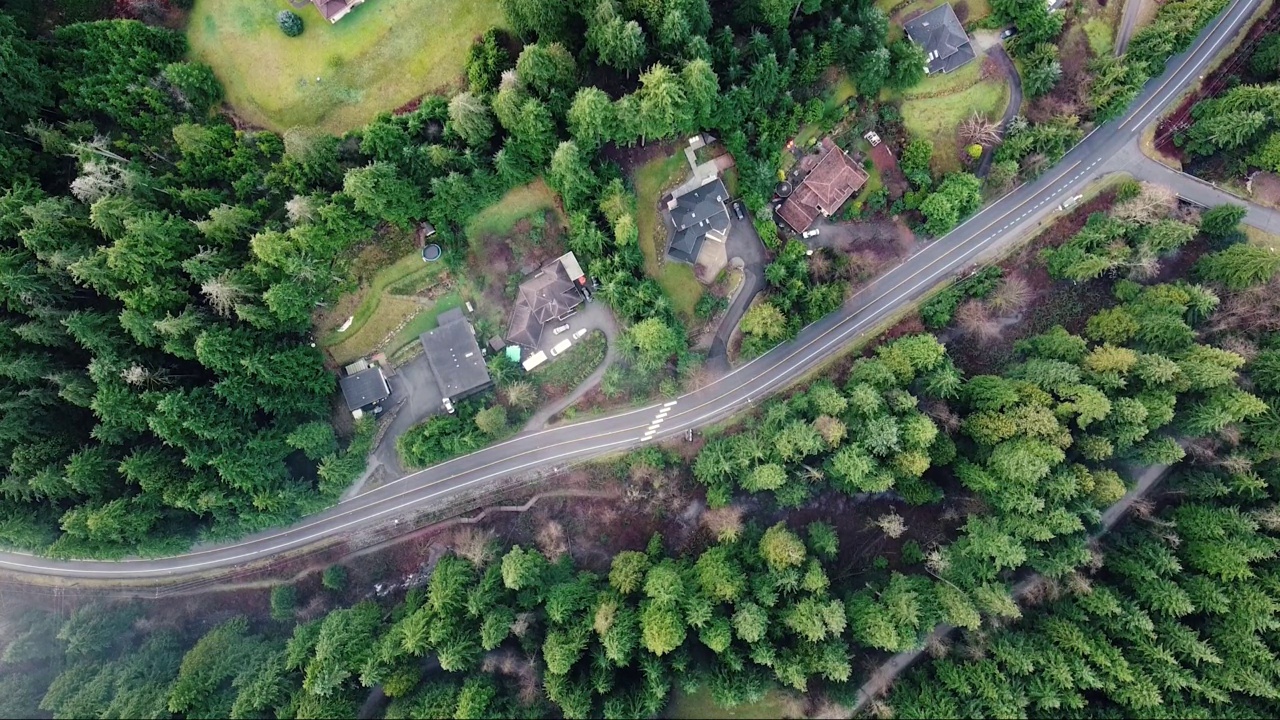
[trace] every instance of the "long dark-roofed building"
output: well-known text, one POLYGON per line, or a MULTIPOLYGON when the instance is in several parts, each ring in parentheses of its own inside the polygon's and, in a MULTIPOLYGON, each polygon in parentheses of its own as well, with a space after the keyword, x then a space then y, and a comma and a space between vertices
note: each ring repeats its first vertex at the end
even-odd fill
POLYGON ((480 348, 472 326, 465 318, 460 309, 454 309, 441 314, 438 319, 438 327, 421 335, 420 340, 442 396, 445 400, 455 402, 488 388, 492 385, 483 353, 480 348))
POLYGON ((911 40, 922 47, 926 54, 926 72, 930 74, 950 72, 973 60, 976 55, 969 38, 951 5, 947 2, 905 23, 904 30, 911 40))
POLYGON ((529 348, 537 349, 546 324, 565 318, 579 305, 585 301, 584 289, 586 285, 586 278, 574 254, 569 252, 545 266, 521 283, 507 333, 507 341, 529 348))
POLYGON ((704 240, 709 239, 718 242, 725 242, 730 225, 730 218, 724 203, 729 194, 720 178, 716 177, 706 183, 669 201, 668 208, 673 227, 672 236, 667 253, 673 259, 691 264, 696 262, 704 240))

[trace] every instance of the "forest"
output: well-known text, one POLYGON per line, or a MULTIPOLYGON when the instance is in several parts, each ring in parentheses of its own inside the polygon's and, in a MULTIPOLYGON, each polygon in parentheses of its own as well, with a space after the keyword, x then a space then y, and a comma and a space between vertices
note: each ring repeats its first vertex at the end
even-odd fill
POLYGON ((460 263, 464 221, 508 189, 544 173, 572 218, 570 242, 625 325, 635 367, 676 377, 696 364, 670 302, 644 273, 635 234, 634 200, 601 150, 713 129, 737 155, 749 202, 758 209, 773 180, 773 152, 796 127, 807 91, 831 64, 861 73, 864 93, 919 79, 919 52, 907 42, 886 46, 887 20, 871 4, 753 2, 748 12, 713 15, 705 0, 599 4, 512 0, 503 6, 523 44, 496 31, 478 39, 467 59, 468 89, 449 98, 430 96, 402 115, 387 114, 341 139, 296 129, 283 135, 240 129, 220 111, 221 89, 208 67, 184 61, 185 39, 174 31, 124 20, 70 24, 36 35, 0 13, 1 176, 0 203, 0 402, 5 410, 0 425, 0 543, 64 557, 167 553, 200 538, 224 538, 283 523, 329 504, 360 472, 361 443, 344 451, 328 422, 335 383, 309 339, 311 314, 351 287, 350 262, 360 247, 377 242, 383 231, 429 218, 460 263))
MULTIPOLYGON (((387 602, 371 599, 306 617, 293 586, 280 585, 271 593, 272 620, 231 617, 201 632, 140 623, 138 606, 91 604, 66 617, 31 610, 3 653, 6 712, 109 716, 352 716, 375 685, 389 698, 385 717, 653 716, 667 709, 672 693, 704 690, 723 708, 756 702, 775 687, 808 694, 812 702, 854 707, 863 673, 888 654, 927 646, 929 658, 865 711, 880 717, 1060 716, 1274 716, 1278 702, 1280 494, 1280 340, 1276 262, 1263 265, 1239 228, 1244 209, 1229 205, 1190 213, 1160 188, 1125 181, 1068 236, 1040 249, 1036 261, 1060 284, 1110 296, 1101 308, 1015 339, 1013 360, 993 372, 968 372, 937 337, 976 332, 971 303, 1007 311, 1016 277, 996 265, 927 312, 939 336, 919 333, 884 339, 856 358, 706 438, 689 468, 672 448, 648 448, 605 463, 604 472, 623 483, 670 474, 704 490, 708 507, 695 538, 679 544, 659 534, 600 563, 503 542, 481 528, 455 534, 423 586, 387 602), (904 510, 865 519, 887 538, 903 537, 914 508, 964 507, 945 541, 924 545, 908 540, 896 560, 849 565, 854 549, 831 520, 758 520, 777 512, 830 504, 836 495, 859 501, 890 497, 904 510), (1099 538, 1099 522, 1140 468, 1165 466, 1170 477, 1114 534, 1099 538), (956 640, 932 633, 937 626, 960 629, 956 640)), ((347 579, 340 568, 325 572, 320 593, 340 590, 347 579)))

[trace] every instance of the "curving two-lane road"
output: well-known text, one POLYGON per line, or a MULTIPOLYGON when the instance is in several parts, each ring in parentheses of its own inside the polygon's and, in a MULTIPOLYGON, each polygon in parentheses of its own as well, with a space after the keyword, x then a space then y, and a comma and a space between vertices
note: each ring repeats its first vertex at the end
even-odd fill
POLYGON ((234 543, 207 547, 167 558, 112 561, 59 560, 0 551, 0 568, 25 574, 119 581, 177 578, 262 560, 367 527, 505 477, 627 449, 723 419, 784 386, 891 317, 893 313, 988 252, 1003 250, 1049 215, 1061 201, 1101 174, 1122 169, 1117 161, 1135 141, 1141 128, 1189 87, 1220 47, 1237 33, 1262 0, 1235 0, 1184 54, 1171 60, 1162 76, 1150 83, 1123 119, 1094 130, 1047 175, 1012 192, 860 291, 839 311, 806 328, 800 336, 698 390, 674 400, 615 415, 521 435, 463 457, 412 474, 349 499, 293 526, 252 536, 234 543))

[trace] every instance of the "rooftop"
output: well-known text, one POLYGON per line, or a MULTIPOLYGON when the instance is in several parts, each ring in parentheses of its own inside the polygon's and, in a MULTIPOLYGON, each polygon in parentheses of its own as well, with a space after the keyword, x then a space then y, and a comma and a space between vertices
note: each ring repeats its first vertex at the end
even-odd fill
POLYGON ((361 4, 366 0, 312 0, 312 4, 319 10, 323 17, 331 23, 335 23, 350 12, 354 7, 361 4))
POLYGON ((708 237, 720 242, 725 240, 730 224, 730 219, 724 203, 728 198, 728 192, 720 178, 714 176, 701 186, 669 200, 668 207, 673 227, 672 237, 667 253, 674 259, 693 264, 698 257, 703 240, 708 237))
POLYGON ((346 376, 340 379, 340 388, 350 411, 356 411, 378 403, 390 396, 390 390, 381 368, 374 366, 346 376))
POLYGON ((527 347, 536 348, 540 340, 545 324, 561 319, 585 300, 580 287, 586 284, 585 276, 574 254, 569 252, 545 266, 522 282, 519 288, 507 334, 508 341, 527 347))
POLYGON ((463 318, 460 309, 455 317, 452 310, 441 314, 438 327, 421 335, 420 340, 442 396, 456 400, 488 387, 491 383, 485 360, 470 323, 463 318))
POLYGON ((974 59, 976 55, 968 36, 950 4, 948 3, 939 6, 905 23, 903 28, 910 39, 922 47, 926 54, 927 70, 930 74, 950 72, 974 59))
POLYGON ((813 169, 804 180, 785 201, 779 209, 779 215, 795 232, 805 232, 819 215, 831 216, 869 180, 868 174, 828 137, 822 140, 823 154, 813 169))

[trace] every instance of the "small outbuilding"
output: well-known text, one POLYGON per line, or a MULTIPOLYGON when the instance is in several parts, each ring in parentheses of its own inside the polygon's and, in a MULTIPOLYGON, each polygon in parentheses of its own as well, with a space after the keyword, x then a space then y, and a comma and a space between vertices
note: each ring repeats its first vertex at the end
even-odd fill
POLYGON ((375 365, 348 374, 340 379, 339 384, 346 404, 354 417, 359 418, 368 412, 377 412, 381 403, 390 396, 390 389, 382 368, 375 365))

